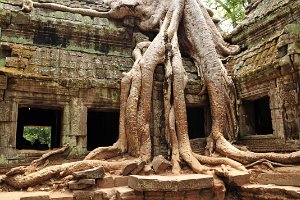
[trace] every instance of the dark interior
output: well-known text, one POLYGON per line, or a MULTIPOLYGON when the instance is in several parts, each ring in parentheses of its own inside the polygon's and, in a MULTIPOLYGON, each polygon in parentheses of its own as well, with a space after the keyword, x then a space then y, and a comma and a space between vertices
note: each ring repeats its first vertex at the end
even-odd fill
POLYGON ((23 136, 24 128, 24 126, 46 126, 51 127, 51 148, 55 148, 60 147, 61 129, 61 123, 62 111, 59 109, 42 109, 29 107, 25 107, 23 108, 19 108, 18 113, 18 119, 16 144, 16 148, 19 149, 28 149, 47 150, 49 146, 45 147, 44 143, 37 146, 31 145, 29 144, 30 142, 26 140, 23 136))
POLYGON ((98 147, 109 146, 116 142, 118 138, 119 132, 119 112, 114 112, 96 111, 90 110, 89 112, 88 110, 87 131, 87 149, 90 151, 98 147))
POLYGON ((203 108, 199 107, 187 107, 187 111, 188 129, 189 137, 190 139, 201 138, 205 138, 204 119, 204 112, 203 108))
POLYGON ((265 97, 254 101, 254 105, 255 121, 255 128, 256 134, 260 135, 273 134, 272 123, 271 116, 271 112, 269 102, 269 97, 265 97))

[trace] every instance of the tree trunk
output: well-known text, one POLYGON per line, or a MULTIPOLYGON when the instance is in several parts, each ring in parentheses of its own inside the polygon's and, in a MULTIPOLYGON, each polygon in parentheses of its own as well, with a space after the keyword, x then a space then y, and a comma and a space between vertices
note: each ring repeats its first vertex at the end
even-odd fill
MULTIPOLYGON (((212 13, 206 9, 201 0, 147 0, 143 1, 107 0, 107 4, 112 9, 104 13, 89 9, 77 9, 50 3, 31 3, 35 7, 78 13, 83 15, 118 18, 122 18, 126 16, 134 16, 141 20, 139 27, 144 30, 159 32, 152 42, 138 43, 133 52, 135 62, 131 70, 123 75, 121 83, 120 108, 120 121, 119 140, 111 147, 100 147, 89 153, 83 161, 48 167, 25 175, 26 169, 21 167, 14 169, 7 174, 4 182, 18 188, 28 187, 57 176, 68 169, 72 171, 78 171, 103 165, 107 170, 119 170, 135 162, 150 162, 151 158, 150 117, 154 69, 161 63, 165 68, 164 106, 166 131, 166 138, 172 153, 171 158, 173 166, 173 173, 180 174, 180 160, 185 161, 195 173, 211 173, 205 164, 212 166, 219 165, 226 165, 238 170, 247 171, 241 163, 246 164, 262 159, 283 163, 296 163, 300 161, 300 151, 289 154, 257 153, 240 151, 227 140, 234 140, 237 136, 238 129, 235 111, 235 103, 236 95, 234 85, 222 63, 220 58, 237 53, 240 48, 226 44, 211 19, 212 13), (215 150, 227 158, 212 158, 193 153, 189 141, 184 90, 187 83, 187 78, 183 66, 179 43, 185 45, 205 83, 209 98, 212 120, 212 130, 207 140, 207 151, 211 153, 215 150), (129 160, 121 161, 98 161, 102 159, 108 159, 126 154, 131 156, 129 160), (179 24, 184 30, 178 30, 179 24)), ((215 188, 220 199, 224 198, 225 190, 224 184, 216 176, 215 183, 215 188)))

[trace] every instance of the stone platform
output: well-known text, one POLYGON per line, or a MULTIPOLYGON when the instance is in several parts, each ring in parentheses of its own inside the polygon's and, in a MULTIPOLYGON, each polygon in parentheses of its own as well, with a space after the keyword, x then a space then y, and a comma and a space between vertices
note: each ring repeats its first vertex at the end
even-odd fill
POLYGON ((161 176, 157 175, 145 176, 133 175, 129 177, 128 184, 129 187, 137 191, 178 191, 199 190, 213 187, 213 178, 211 175, 193 174, 187 174, 189 175, 169 176, 161 176))
MULTIPOLYGON (((0 200, 76 200, 108 200, 112 199, 119 200, 196 200, 217 200, 213 188, 213 178, 211 175, 191 174, 175 176, 162 176, 156 175, 142 176, 138 175, 124 176, 105 176, 101 179, 97 179, 95 185, 86 189, 80 190, 69 190, 62 192, 57 191, 29 192, 0 192, 0 200)), ((226 185, 231 185, 227 189, 225 200, 237 199, 250 200, 254 199, 258 200, 281 199, 300 199, 300 187, 296 187, 291 185, 298 185, 298 175, 295 170, 291 173, 269 173, 255 174, 248 174, 232 172, 225 177, 223 177, 226 185), (289 187, 285 185, 290 184, 289 187)))

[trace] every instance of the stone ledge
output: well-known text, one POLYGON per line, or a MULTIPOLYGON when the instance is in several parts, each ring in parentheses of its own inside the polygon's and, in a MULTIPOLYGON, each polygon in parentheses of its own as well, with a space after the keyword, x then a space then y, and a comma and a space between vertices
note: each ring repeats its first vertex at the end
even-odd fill
POLYGON ((129 176, 128 185, 131 188, 137 191, 181 191, 196 190, 213 187, 213 178, 211 175, 193 174, 188 174, 190 175, 168 176, 160 176, 156 175, 146 176, 133 175, 129 176))
POLYGON ((263 174, 258 174, 257 177, 254 178, 254 182, 261 184, 273 184, 283 186, 293 186, 300 187, 300 174, 296 173, 261 173, 263 174))
POLYGON ((261 200, 278 199, 300 199, 300 187, 288 186, 267 185, 259 184, 248 184, 241 187, 241 192, 240 192, 242 199, 257 199, 261 200))

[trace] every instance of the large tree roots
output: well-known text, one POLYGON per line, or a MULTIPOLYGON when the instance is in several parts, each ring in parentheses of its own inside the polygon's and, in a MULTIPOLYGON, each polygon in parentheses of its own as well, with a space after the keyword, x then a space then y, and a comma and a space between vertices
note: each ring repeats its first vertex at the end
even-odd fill
MULTIPOLYGON (((151 161, 150 118, 154 70, 157 65, 163 65, 165 70, 164 95, 165 136, 171 153, 172 172, 176 174, 181 173, 181 162, 186 162, 195 173, 211 173, 219 166, 224 171, 233 169, 247 171, 244 165, 263 159, 273 162, 288 164, 300 162, 300 151, 289 154, 259 153, 239 150, 228 141, 236 139, 238 131, 238 127, 235 112, 235 105, 236 95, 233 82, 227 73, 220 59, 238 52, 238 47, 229 45, 224 41, 214 25, 208 12, 201 0, 168 0, 164 1, 156 0, 142 1, 106 0, 112 10, 104 13, 92 10, 70 8, 56 4, 42 3, 33 3, 32 5, 37 7, 79 13, 84 15, 119 18, 126 16, 133 16, 140 19, 139 27, 144 30, 159 31, 153 41, 138 43, 133 52, 134 64, 131 70, 124 74, 121 82, 119 139, 113 146, 97 148, 86 156, 85 160, 73 163, 68 163, 36 170, 31 170, 29 174, 24 173, 24 169, 20 168, 8 173, 5 182, 18 188, 28 187, 56 176, 66 175, 65 170, 78 171, 102 165, 107 171, 120 170, 132 162, 147 163, 151 161), (193 153, 189 142, 184 91, 187 83, 187 77, 183 68, 180 44, 185 47, 198 69, 199 74, 205 83, 209 98, 212 118, 212 131, 207 140, 207 150, 209 157, 193 153), (125 154, 132 158, 128 160, 116 160, 125 154), (219 158, 211 157, 214 152, 219 154, 219 158), (117 159, 114 161, 104 161, 108 159, 117 159)), ((219 199, 224 198, 225 186, 217 177, 215 189, 219 191, 219 199)))

